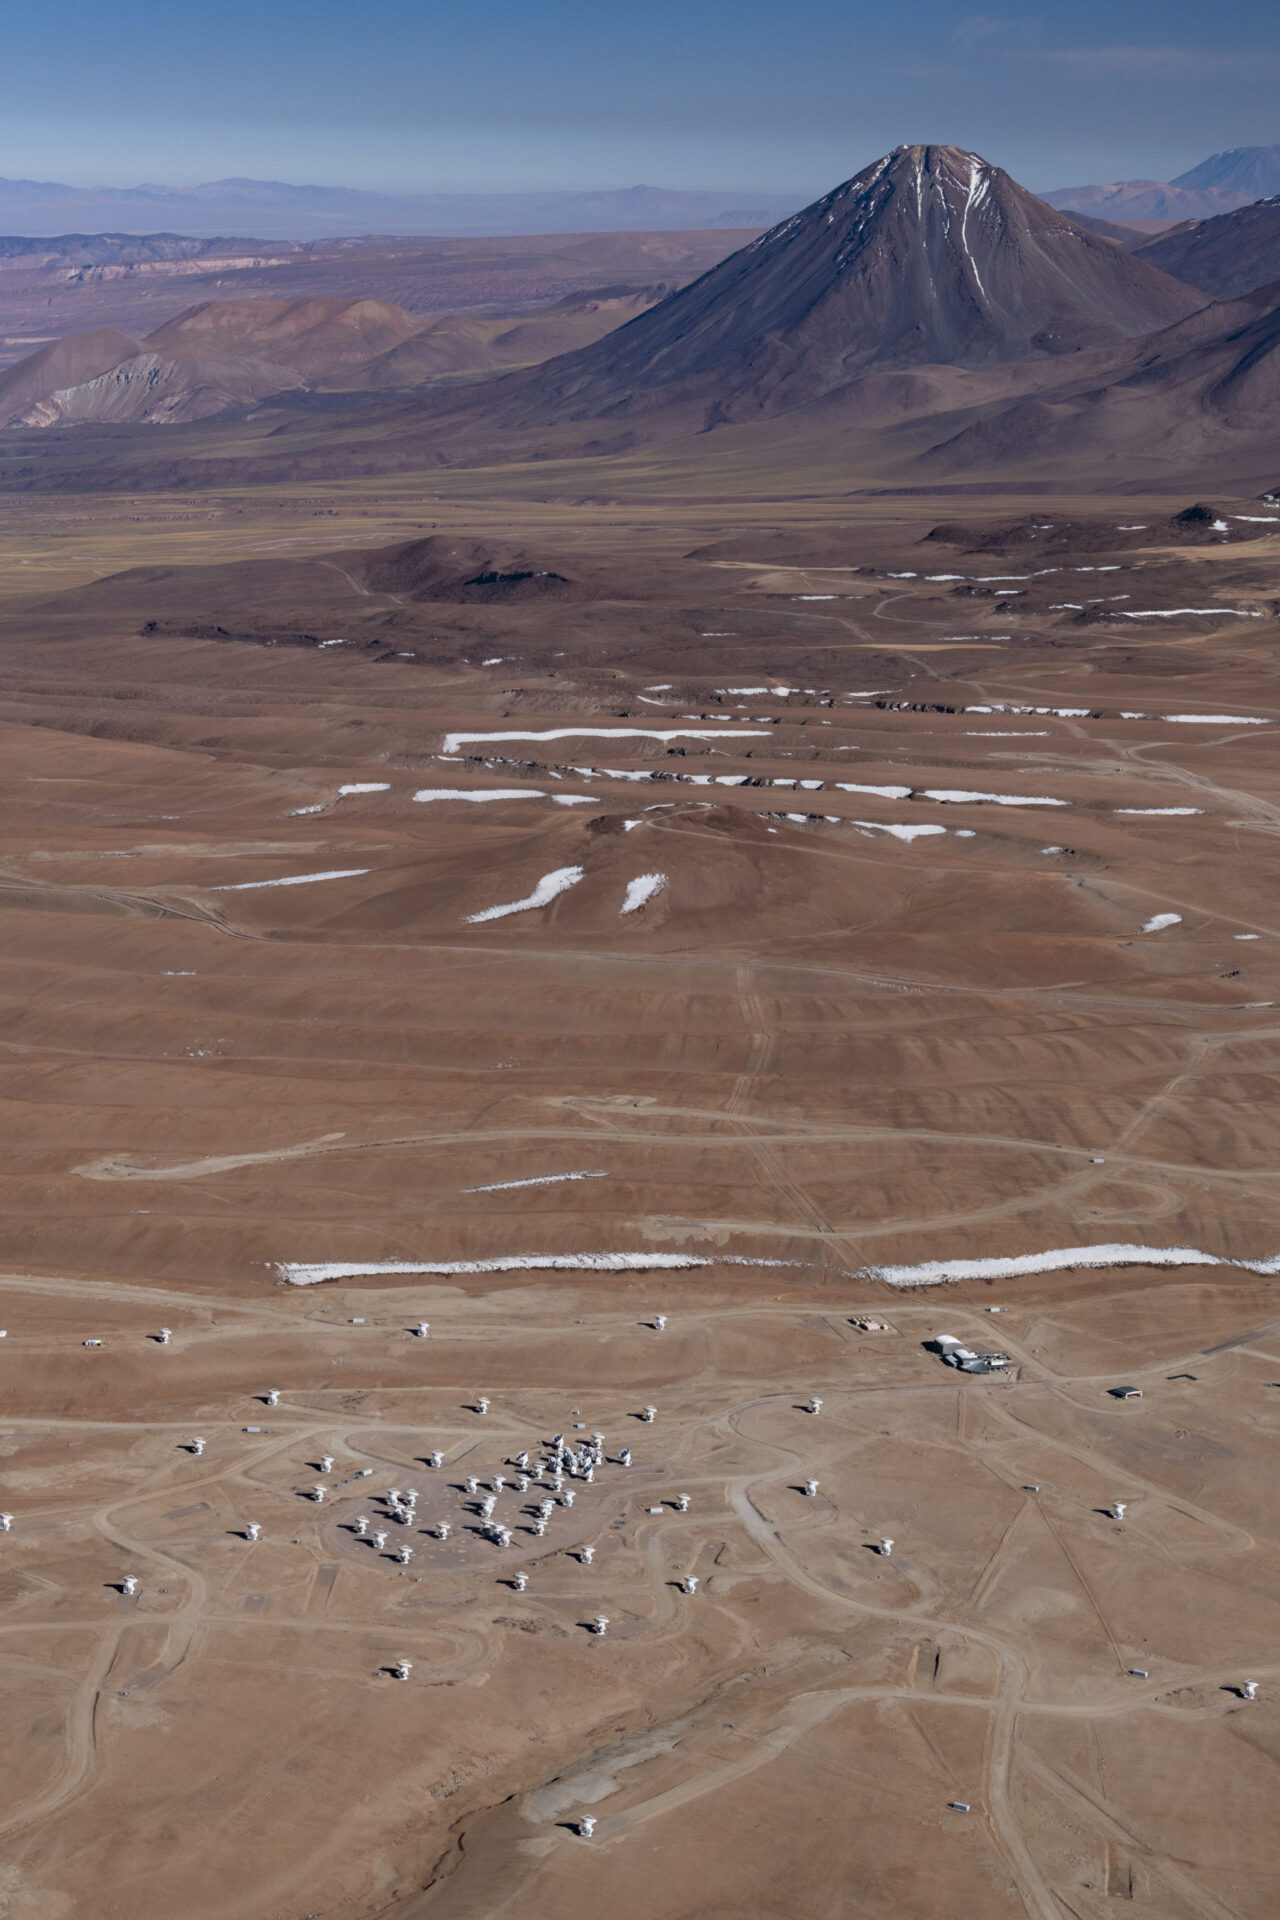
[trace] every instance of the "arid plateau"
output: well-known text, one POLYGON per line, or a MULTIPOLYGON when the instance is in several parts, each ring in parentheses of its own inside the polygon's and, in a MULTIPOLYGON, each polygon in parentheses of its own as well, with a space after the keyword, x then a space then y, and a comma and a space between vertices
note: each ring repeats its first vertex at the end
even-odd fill
MULTIPOLYGON (((501 374, 474 462, 458 452, 488 386, 430 390, 384 465, 372 458, 387 394, 310 392, 289 411, 1 435, 0 1034, 3 1438, 0 1667, 7 1705, 0 1913, 18 1920, 845 1920, 1160 1920, 1266 1920, 1280 1872, 1280 1541, 1273 1468, 1280 1423, 1280 759, 1280 499, 1252 428, 1237 459, 1187 433, 1167 484, 1156 456, 1028 440, 1013 463, 909 473, 844 394, 827 429, 833 321, 814 303, 768 364, 739 337, 721 426, 692 400, 749 247, 668 300, 623 294, 617 368, 688 350, 676 428, 658 437, 643 374, 532 448, 549 396, 603 392, 611 335, 592 325, 553 363, 501 374)), ((1071 248, 1108 284, 1068 352, 1094 368, 1141 329, 1193 329, 1202 296, 1011 190, 1051 289, 1071 248)), ((978 339, 985 393, 1012 407, 1002 336, 937 270, 924 375, 898 366, 869 380, 936 380, 946 341, 978 339)))

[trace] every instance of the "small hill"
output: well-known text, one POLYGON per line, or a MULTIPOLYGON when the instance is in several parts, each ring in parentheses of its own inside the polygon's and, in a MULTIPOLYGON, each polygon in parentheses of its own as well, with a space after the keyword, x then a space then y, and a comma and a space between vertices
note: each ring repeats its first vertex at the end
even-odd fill
POLYGON ((702 408, 708 425, 787 409, 831 395, 872 370, 937 365, 980 368, 1037 356, 1060 355, 1138 335, 1181 318, 1203 303, 1198 294, 1057 213, 982 158, 952 146, 902 146, 758 239, 607 340, 542 368, 513 393, 522 417, 547 420, 631 414, 671 401, 702 408))
POLYGON ((1280 280, 1280 195, 1207 220, 1183 224, 1140 246, 1136 256, 1219 299, 1232 299, 1280 280))
POLYGON ((670 292, 669 285, 605 288, 569 297, 530 315, 497 318, 469 313, 447 314, 431 321, 389 351, 345 373, 331 375, 323 384, 329 388, 366 391, 403 390, 444 378, 470 376, 539 363, 591 343, 649 309, 670 292))
POLYGON ((302 376, 319 376, 336 370, 340 365, 389 351, 410 336, 421 323, 402 308, 372 299, 345 300, 321 297, 294 301, 244 300, 206 302, 181 313, 146 336, 146 344, 160 355, 254 359, 283 366, 302 376))
POLYGON ((376 301, 316 298, 289 302, 247 300, 203 303, 177 316, 138 341, 110 328, 73 336, 40 349, 0 375, 0 428, 96 423, 153 425, 196 420, 299 387, 349 364, 389 351, 412 334, 419 322, 402 308, 376 301))
POLYGON ((58 392, 78 386, 145 351, 140 342, 112 328, 103 328, 55 341, 31 354, 0 374, 0 425, 46 424, 26 418, 31 409, 51 408, 50 418, 58 417, 54 397, 58 392))

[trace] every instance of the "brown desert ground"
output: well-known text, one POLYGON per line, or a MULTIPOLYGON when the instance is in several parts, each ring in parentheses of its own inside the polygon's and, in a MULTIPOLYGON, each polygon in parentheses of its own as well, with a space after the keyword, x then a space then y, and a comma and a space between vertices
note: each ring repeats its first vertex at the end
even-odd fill
POLYGON ((0 858, 4 1457, 0 1659, 7 1709, 0 1912, 19 1920, 743 1920, 1111 1920, 1267 1920, 1280 1870, 1280 1544, 1273 1462, 1280 1429, 1278 507, 1243 492, 850 493, 832 469, 745 469, 711 444, 682 472, 649 456, 276 487, 6 496, 0 546, 4 854, 0 858), (988 1376, 946 1365, 937 1336, 1008 1357, 988 1376), (554 1436, 580 1457, 554 1491, 554 1436))

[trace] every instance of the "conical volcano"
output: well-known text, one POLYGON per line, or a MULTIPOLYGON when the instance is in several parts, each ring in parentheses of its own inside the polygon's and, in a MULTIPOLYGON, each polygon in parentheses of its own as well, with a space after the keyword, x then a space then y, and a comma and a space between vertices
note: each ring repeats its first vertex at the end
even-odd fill
POLYGON ((706 407, 711 422, 775 411, 821 398, 872 370, 938 364, 979 367, 1117 342, 1173 323, 1204 304, 1204 296, 1076 225, 978 156, 951 146, 906 146, 893 151, 602 342, 552 363, 527 380, 524 392, 542 418, 574 418, 640 410, 679 399, 706 407))

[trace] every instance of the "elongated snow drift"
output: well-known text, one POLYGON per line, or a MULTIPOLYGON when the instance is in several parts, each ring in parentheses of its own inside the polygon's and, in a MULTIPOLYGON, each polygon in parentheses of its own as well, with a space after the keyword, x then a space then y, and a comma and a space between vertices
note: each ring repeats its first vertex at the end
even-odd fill
POLYGON ((479 924, 548 905, 559 895, 580 882, 584 876, 584 868, 574 865, 555 870, 541 877, 530 895, 516 901, 492 907, 467 916, 465 924, 479 924))
POLYGON ((714 1257, 665 1252, 616 1252, 602 1253, 506 1255, 477 1260, 301 1263, 273 1262, 281 1278, 295 1287, 342 1279, 391 1275, 496 1273, 522 1270, 616 1272, 693 1269, 722 1265, 777 1268, 795 1266, 795 1262, 721 1254, 714 1257))
POLYGON ((889 1265, 868 1267, 853 1277, 877 1280, 900 1289, 976 1279, 1000 1279, 1040 1273, 1081 1269, 1100 1269, 1133 1265, 1165 1267, 1197 1266, 1230 1267, 1267 1275, 1280 1274, 1280 1254, 1261 1260, 1235 1259, 1187 1247, 1161 1248, 1134 1244, 1112 1243, 1006 1257, 935 1260, 912 1265, 889 1265))

